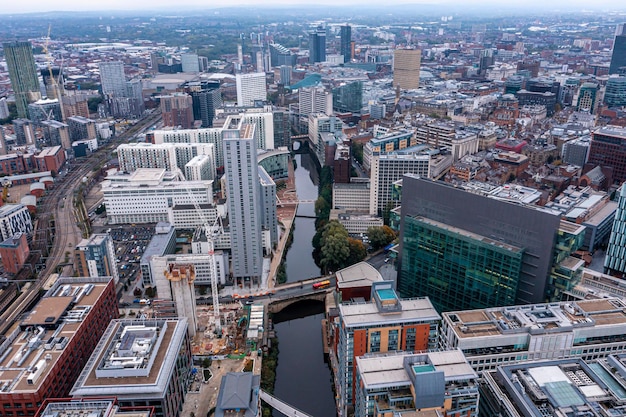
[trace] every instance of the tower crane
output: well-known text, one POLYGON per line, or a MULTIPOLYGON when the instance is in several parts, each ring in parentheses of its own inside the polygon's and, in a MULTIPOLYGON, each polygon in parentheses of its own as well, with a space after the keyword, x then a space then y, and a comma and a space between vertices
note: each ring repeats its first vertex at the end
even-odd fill
POLYGON ((214 320, 217 334, 221 336, 221 324, 219 300, 217 269, 214 252, 214 235, 220 221, 219 215, 216 216, 216 219, 211 225, 206 218, 200 206, 195 197, 187 185, 186 180, 180 168, 177 168, 178 173, 183 183, 187 193, 194 206, 197 213, 201 220, 206 236, 208 245, 209 265, 209 270, 211 281, 211 292, 212 296, 214 320))
MULTIPOLYGON (((46 64, 48 69, 54 92, 58 99, 60 108, 61 116, 61 121, 65 122, 65 117, 62 100, 61 93, 58 82, 55 78, 53 74, 52 65, 52 58, 49 50, 49 46, 51 30, 51 25, 49 25, 47 36, 46 40, 43 47, 43 51, 45 55, 46 59, 46 64)), ((62 65, 59 71, 59 78, 61 77, 62 65)), ((51 115, 48 115, 49 120, 51 115)))

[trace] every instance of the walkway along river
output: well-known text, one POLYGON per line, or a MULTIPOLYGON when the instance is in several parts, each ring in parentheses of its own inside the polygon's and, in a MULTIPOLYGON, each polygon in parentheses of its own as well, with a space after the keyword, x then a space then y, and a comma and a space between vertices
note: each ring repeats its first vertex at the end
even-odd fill
MULTIPOLYGON (((329 366, 325 362, 322 346, 321 321, 324 317, 324 304, 312 301, 294 304, 275 316, 273 321, 279 344, 279 352, 274 395, 299 409, 316 417, 332 417, 336 415, 336 409, 332 387, 332 377, 329 366)), ((312 256, 313 247, 311 242, 315 232, 314 219, 300 217, 296 216, 293 243, 287 254, 287 282, 292 282, 320 275, 320 269, 316 266, 312 256)), ((319 194, 317 185, 319 176, 314 162, 309 154, 295 155, 297 166, 295 173, 296 191, 300 200, 315 200, 319 194)), ((298 214, 314 216, 314 203, 299 204, 298 214)), ((280 412, 274 411, 274 417, 282 416, 280 412)))

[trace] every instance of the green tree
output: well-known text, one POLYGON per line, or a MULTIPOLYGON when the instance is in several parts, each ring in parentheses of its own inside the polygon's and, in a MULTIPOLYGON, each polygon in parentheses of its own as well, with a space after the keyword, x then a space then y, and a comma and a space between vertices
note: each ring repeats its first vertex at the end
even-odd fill
POLYGON ((380 227, 369 227, 367 231, 368 238, 373 249, 375 250, 383 247, 387 245, 393 241, 396 237, 394 231, 388 226, 384 226, 380 227))
POLYGON ((363 242, 357 239, 352 238, 348 238, 348 242, 350 250, 350 254, 348 262, 350 266, 362 261, 367 257, 367 250, 363 242))
POLYGON ((355 142, 351 142, 351 153, 355 160, 359 162, 359 164, 363 164, 363 144, 361 143, 355 142))
POLYGON ((320 254, 320 266, 324 272, 335 271, 348 265, 350 254, 349 235, 343 226, 337 221, 332 220, 325 227, 320 241, 321 245, 320 254))

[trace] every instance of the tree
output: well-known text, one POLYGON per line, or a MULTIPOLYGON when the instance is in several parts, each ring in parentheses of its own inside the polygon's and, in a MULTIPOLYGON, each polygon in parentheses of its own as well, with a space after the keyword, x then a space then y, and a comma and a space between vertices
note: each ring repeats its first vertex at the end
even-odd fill
POLYGON ((320 266, 324 272, 337 270, 347 266, 350 256, 350 246, 348 241, 349 237, 347 232, 343 226, 337 221, 333 220, 328 223, 324 228, 320 242, 320 266))
POLYGON ((367 257, 367 250, 363 242, 357 239, 352 238, 348 238, 348 242, 350 250, 350 255, 348 261, 349 265, 352 265, 362 261, 367 257))
POLYGON ((363 144, 361 143, 355 142, 351 142, 351 151, 352 155, 356 161, 360 164, 363 164, 363 144))
POLYGON ((383 247, 387 245, 393 241, 396 237, 394 231, 388 226, 384 226, 380 227, 369 227, 367 231, 368 238, 373 249, 375 250, 383 247))

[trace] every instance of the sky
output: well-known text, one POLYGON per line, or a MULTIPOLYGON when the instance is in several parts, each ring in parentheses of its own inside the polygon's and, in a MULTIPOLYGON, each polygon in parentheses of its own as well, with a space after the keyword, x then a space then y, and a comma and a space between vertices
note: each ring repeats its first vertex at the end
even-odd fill
MULTIPOLYGON (((381 5, 380 0, 222 0, 179 0, 174 2, 170 0, 107 0, 103 1, 67 0, 16 0, 1 0, 0 14, 58 11, 93 11, 116 10, 153 10, 163 8, 172 10, 174 4, 176 8, 189 7, 201 9, 253 5, 257 8, 261 5, 278 5, 295 7, 299 5, 327 5, 340 6, 363 5, 381 5)), ((596 8, 620 9, 625 10, 626 6, 622 0, 595 0, 591 2, 587 0, 553 0, 547 3, 555 8, 580 10, 592 7, 596 8)), ((392 0, 384 2, 384 4, 414 4, 423 3, 444 5, 448 4, 474 6, 481 6, 512 4, 507 1, 493 0, 392 0)), ((541 5, 545 6, 546 2, 542 0, 527 0, 522 3, 515 1, 511 3, 523 4, 530 8, 541 5)))

